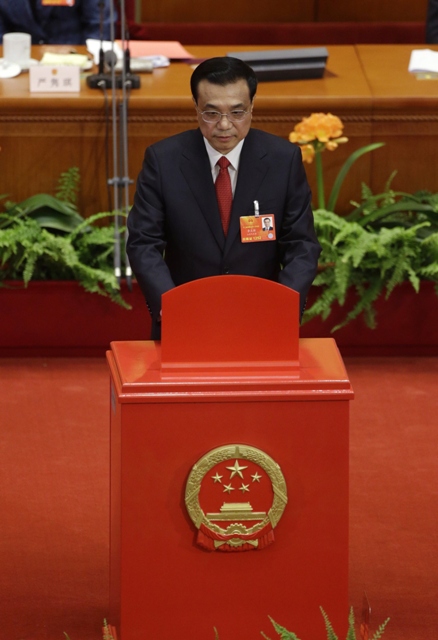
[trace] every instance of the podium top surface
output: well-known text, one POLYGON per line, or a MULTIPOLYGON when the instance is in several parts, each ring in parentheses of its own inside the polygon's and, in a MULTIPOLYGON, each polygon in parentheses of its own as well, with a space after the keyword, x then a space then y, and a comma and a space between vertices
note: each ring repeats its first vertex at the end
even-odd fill
POLYGON ((247 369, 216 372, 206 372, 192 373, 162 369, 160 342, 148 341, 113 342, 107 354, 112 380, 120 402, 125 403, 152 402, 191 402, 195 397, 198 401, 214 399, 218 401, 245 401, 252 397, 262 401, 266 399, 285 400, 352 400, 353 391, 340 354, 333 338, 299 339, 299 368, 291 367, 290 371, 254 370, 247 369))

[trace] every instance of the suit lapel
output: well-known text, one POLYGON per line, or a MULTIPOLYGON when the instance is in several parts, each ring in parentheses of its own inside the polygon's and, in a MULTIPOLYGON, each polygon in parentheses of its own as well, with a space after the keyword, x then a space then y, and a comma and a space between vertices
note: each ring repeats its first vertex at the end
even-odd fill
POLYGON ((268 169, 268 164, 266 161, 266 150, 258 142, 253 134, 252 130, 250 130, 243 145, 240 158, 238 178, 233 203, 229 230, 225 245, 225 253, 238 238, 240 242, 240 216, 252 215, 254 211, 253 204, 254 200, 258 199, 257 195, 268 169))
POLYGON ((181 165, 181 170, 189 186, 196 201, 204 216, 219 247, 223 250, 225 245, 225 238, 221 224, 219 211, 208 156, 202 136, 199 130, 193 144, 184 150, 181 165))

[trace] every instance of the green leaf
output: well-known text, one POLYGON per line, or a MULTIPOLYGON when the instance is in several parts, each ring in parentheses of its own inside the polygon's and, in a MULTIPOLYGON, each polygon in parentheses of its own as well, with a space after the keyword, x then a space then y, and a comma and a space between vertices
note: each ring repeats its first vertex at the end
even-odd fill
POLYGON ((407 201, 399 201, 380 208, 369 214, 357 219, 357 223, 363 226, 370 225, 378 221, 381 221, 385 218, 395 213, 404 212, 419 212, 432 213, 432 209, 430 205, 418 203, 413 200, 407 201))
POLYGON ((384 192, 388 192, 392 183, 392 182, 397 174, 398 173, 397 170, 394 170, 390 175, 384 187, 384 192))
POLYGON ((78 214, 73 214, 67 218, 67 216, 49 208, 43 208, 33 213, 30 217, 32 217, 44 228, 51 229, 68 233, 72 231, 76 228, 83 222, 83 218, 78 214))
POLYGON ((268 616, 274 628, 282 640, 299 640, 298 635, 297 637, 295 633, 289 631, 277 623, 269 616, 268 616))
POLYGON ((347 633, 346 640, 356 640, 355 627, 354 629, 355 621, 353 607, 351 607, 350 610, 349 614, 348 621, 349 624, 347 633))
POLYGON ((64 202, 48 194, 37 194, 15 205, 6 212, 10 219, 5 221, 0 226, 1 227, 9 226, 12 219, 17 219, 32 218, 38 222, 41 227, 63 232, 70 232, 85 220, 78 212, 75 205, 64 202))
POLYGON ((16 205, 18 207, 27 213, 26 214, 32 213, 42 208, 47 207, 54 210, 69 216, 73 213, 77 213, 77 209, 75 205, 61 200, 49 194, 41 193, 43 194, 37 194, 28 198, 16 205))
POLYGON ((327 635, 327 640, 338 640, 338 638, 334 631, 330 621, 326 613, 322 607, 320 607, 320 610, 324 619, 325 626, 327 635))
POLYGON ((63 201, 75 204, 77 199, 77 194, 79 189, 80 177, 79 167, 71 167, 65 172, 61 173, 58 182, 58 187, 56 193, 56 198, 63 201))
POLYGON ((385 629, 390 619, 391 618, 387 618, 379 627, 378 629, 373 636, 371 640, 379 640, 382 636, 385 629))
POLYGON ((374 143, 369 145, 364 146, 352 153, 341 168, 336 178, 328 201, 327 208, 330 211, 334 211, 336 206, 337 201, 341 187, 352 165, 363 155, 381 147, 386 143, 374 143))

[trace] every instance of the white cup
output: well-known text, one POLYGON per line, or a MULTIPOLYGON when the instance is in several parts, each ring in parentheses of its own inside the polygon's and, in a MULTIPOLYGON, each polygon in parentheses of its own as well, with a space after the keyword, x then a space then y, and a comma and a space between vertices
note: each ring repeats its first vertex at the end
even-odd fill
POLYGON ((3 57, 6 62, 18 64, 23 67, 28 66, 31 55, 31 35, 26 33, 16 32, 3 34, 3 57))

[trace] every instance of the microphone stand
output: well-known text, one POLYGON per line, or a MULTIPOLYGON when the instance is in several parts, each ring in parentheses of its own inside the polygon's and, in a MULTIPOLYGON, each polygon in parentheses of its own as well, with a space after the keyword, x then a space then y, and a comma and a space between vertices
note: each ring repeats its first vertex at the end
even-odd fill
MULTIPOLYGON (((134 85, 135 89, 140 86, 139 77, 130 75, 129 60, 129 49, 126 45, 126 29, 125 0, 120 0, 121 30, 123 58, 121 78, 122 99, 117 110, 117 100, 116 87, 121 85, 116 80, 115 64, 111 65, 112 113, 113 160, 113 178, 107 182, 113 186, 115 218, 114 227, 114 273, 119 285, 122 277, 120 219, 119 210, 123 211, 127 217, 129 210, 129 186, 134 182, 129 178, 128 153, 128 109, 129 91, 134 85), (117 121, 119 121, 119 135, 117 129, 117 121)), ((114 53, 115 31, 115 20, 114 1, 110 0, 110 15, 111 39, 114 53)), ((132 270, 125 250, 125 277, 128 289, 132 291, 132 270)), ((126 219, 125 217, 124 247, 126 247, 127 236, 126 219)))

